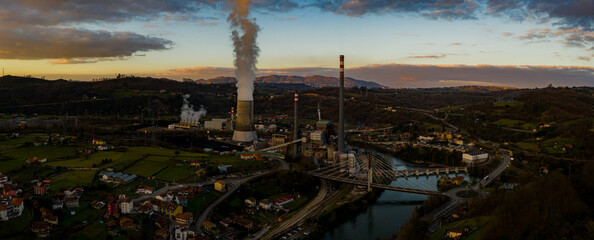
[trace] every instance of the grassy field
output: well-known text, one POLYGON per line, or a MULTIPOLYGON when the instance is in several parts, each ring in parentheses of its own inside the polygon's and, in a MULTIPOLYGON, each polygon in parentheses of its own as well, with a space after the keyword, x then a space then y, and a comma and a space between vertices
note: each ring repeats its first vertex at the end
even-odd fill
POLYGON ((525 122, 521 120, 507 119, 499 119, 498 121, 492 122, 495 124, 507 127, 513 128, 518 127, 525 123, 525 122))
POLYGON ((70 237, 69 239, 81 240, 92 239, 107 239, 108 235, 107 227, 105 225, 98 222, 97 222, 90 224, 81 230, 70 237))
POLYGON ((61 190, 69 187, 82 186, 90 186, 97 171, 70 171, 58 175, 52 178, 51 186, 50 188, 50 192, 57 192, 61 190))
POLYGON ((523 150, 534 152, 540 152, 540 148, 538 147, 538 143, 534 142, 518 142, 514 144, 519 148, 523 150))
POLYGON ((124 173, 131 174, 135 174, 139 176, 146 177, 151 176, 157 173, 163 169, 167 167, 167 164, 159 161, 142 160, 135 163, 135 164, 124 170, 124 173))
POLYGON ((204 188, 210 190, 210 193, 201 193, 197 196, 188 200, 187 212, 191 212, 192 213, 196 216, 205 209, 208 205, 209 204, 213 202, 222 195, 222 193, 215 191, 211 188, 204 188))
POLYGON ((20 217, 18 217, 9 221, 0 221, 0 239, 4 239, 5 237, 9 237, 16 236, 29 230, 30 226, 33 221, 33 217, 30 208, 25 207, 20 217))
POLYGON ((565 147, 565 145, 570 144, 574 146, 575 148, 578 143, 577 139, 556 137, 551 139, 545 140, 542 144, 546 152, 550 154, 562 154, 563 152, 563 148, 566 148, 566 152, 567 151, 571 151, 571 149, 565 147))
POLYGON ((35 139, 35 137, 33 136, 27 136, 23 137, 19 137, 19 138, 2 141, 0 141, 0 152, 2 152, 8 150, 13 149, 24 146, 27 142, 31 142, 32 143, 35 139))
POLYGON ((156 179, 162 180, 165 181, 172 182, 175 180, 177 183, 181 179, 187 178, 189 176, 199 170, 198 169, 198 168, 191 167, 187 165, 183 165, 185 166, 169 166, 164 170, 160 172, 156 175, 156 179))
MULTIPOLYGON (((108 167, 113 167, 117 170, 120 171, 126 168, 131 164, 138 160, 147 156, 154 159, 156 161, 165 161, 175 156, 175 150, 162 148, 148 147, 130 147, 124 152, 107 151, 91 154, 88 159, 81 158, 63 161, 51 161, 46 164, 53 166, 78 167, 92 167, 94 163, 101 168, 108 167), (111 159, 112 162, 101 164, 102 159, 111 159), (153 154, 155 156, 148 156, 153 154)), ((199 153, 194 153, 181 151, 178 156, 190 159, 208 156, 207 154, 199 153)))
POLYGON ((30 157, 47 158, 49 162, 50 160, 58 158, 73 157, 77 155, 74 147, 66 146, 52 146, 48 145, 48 146, 39 147, 31 146, 20 148, 14 151, 3 153, 2 155, 9 158, 16 159, 20 159, 24 161, 30 157))
POLYGON ((479 229, 470 233, 464 237, 465 240, 469 240, 480 239, 484 233, 484 228, 483 226, 487 224, 489 220, 489 217, 477 217, 479 218, 466 219, 445 224, 440 228, 433 233, 430 237, 431 240, 437 240, 441 239, 446 229, 455 228, 460 228, 469 226, 472 227, 479 227, 479 229))

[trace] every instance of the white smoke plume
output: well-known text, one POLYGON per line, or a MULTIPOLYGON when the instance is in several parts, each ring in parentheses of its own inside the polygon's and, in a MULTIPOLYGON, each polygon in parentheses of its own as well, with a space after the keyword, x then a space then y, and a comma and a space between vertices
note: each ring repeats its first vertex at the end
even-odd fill
POLYGON ((201 118, 205 116, 207 112, 203 105, 202 104, 199 111, 195 111, 193 105, 189 103, 188 99, 190 95, 189 94, 185 94, 184 96, 183 94, 183 105, 181 109, 181 115, 180 113, 181 122, 198 123, 201 118))
POLYGON ((234 64, 236 68, 235 73, 237 81, 238 95, 238 100, 253 101, 254 82, 257 59, 260 51, 256 43, 257 35, 260 27, 255 23, 255 19, 248 19, 249 7, 251 4, 251 0, 230 0, 232 11, 228 17, 228 21, 230 22, 232 32, 231 36, 234 46, 234 55, 235 57, 234 64))

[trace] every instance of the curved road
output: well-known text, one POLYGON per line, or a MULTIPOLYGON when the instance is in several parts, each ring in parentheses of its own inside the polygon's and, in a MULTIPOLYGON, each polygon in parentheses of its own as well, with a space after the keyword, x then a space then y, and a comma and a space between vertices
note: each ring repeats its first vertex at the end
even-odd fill
MULTIPOLYGON (((430 221, 430 225, 429 230, 431 232, 435 231, 439 227, 438 220, 455 209, 460 205, 466 202, 467 199, 458 197, 457 194, 459 191, 470 190, 468 188, 461 187, 448 190, 444 195, 449 197, 450 201, 442 205, 442 206, 426 215, 422 217, 430 221)), ((483 192, 480 188, 488 185, 495 179, 500 176, 509 164, 511 160, 510 151, 506 150, 500 150, 503 158, 499 166, 477 183, 470 189, 480 192, 481 196, 485 196, 487 192, 483 192)))
POLYGON ((216 200, 206 208, 196 220, 196 228, 198 234, 204 234, 202 227, 203 222, 208 218, 216 206, 218 205, 237 190, 238 190, 241 184, 245 183, 255 178, 268 174, 281 170, 286 170, 290 168, 287 162, 283 160, 279 160, 280 162, 280 168, 276 170, 270 171, 266 171, 246 178, 230 180, 226 180, 227 184, 233 186, 227 192, 216 200))
MULTIPOLYGON (((321 180, 321 186, 317 196, 305 207, 303 208, 297 213, 289 219, 280 224, 280 226, 271 231, 263 238, 264 240, 268 239, 272 239, 276 237, 304 219, 313 211, 326 196, 328 188, 327 189, 327 184, 325 180, 321 180)), ((254 238, 257 239, 259 238, 254 238)))

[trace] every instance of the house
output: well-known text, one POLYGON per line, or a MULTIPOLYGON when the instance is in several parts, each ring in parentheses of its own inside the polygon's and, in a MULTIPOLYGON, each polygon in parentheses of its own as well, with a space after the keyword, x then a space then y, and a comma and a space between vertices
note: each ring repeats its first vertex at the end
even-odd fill
POLYGON ((160 201, 167 202, 173 201, 174 197, 172 194, 168 193, 164 193, 159 195, 158 195, 154 198, 160 201))
POLYGON ((107 142, 103 140, 94 138, 92 140, 92 144, 95 145, 103 145, 107 144, 107 142))
POLYGON ((176 201, 178 205, 185 206, 187 205, 188 201, 187 197, 182 195, 177 195, 176 197, 176 201))
POLYGON ((219 173, 227 173, 228 167, 229 166, 222 164, 220 164, 218 165, 219 173))
POLYGON ((211 234, 214 235, 218 232, 218 230, 215 224, 207 220, 205 220, 202 225, 203 228, 206 232, 211 234))
POLYGON ((175 240, 187 240, 191 238, 189 237, 194 237, 194 232, 185 228, 176 227, 175 230, 175 240))
POLYGON ((137 212, 144 214, 151 214, 154 210, 153 204, 147 201, 138 208, 137 212))
POLYGON ((177 215, 177 214, 182 213, 183 209, 182 207, 172 202, 162 202, 160 206, 159 207, 159 212, 171 218, 172 218, 177 215))
POLYGON ((78 197, 70 196, 66 196, 68 197, 64 197, 64 202, 67 208, 70 208, 79 207, 79 199, 78 197))
POLYGON ((244 200, 244 201, 247 207, 248 207, 252 208, 256 206, 257 202, 257 200, 253 197, 251 197, 244 200))
POLYGON ((44 216, 43 215, 43 220, 44 222, 49 223, 53 225, 58 225, 58 217, 54 215, 53 216, 53 212, 52 214, 48 214, 44 216))
POLYGON ((214 182, 214 187, 216 191, 222 192, 225 188, 225 182, 221 180, 214 182))
POLYGON ((46 237, 50 234, 51 230, 51 226, 49 223, 43 222, 34 222, 31 227, 31 231, 34 233, 36 233, 38 237, 42 237, 40 238, 46 237))
POLYGON ((170 221, 168 218, 160 215, 155 215, 153 216, 157 216, 155 221, 155 225, 161 228, 165 228, 165 229, 169 227, 170 221))
POLYGON ((0 221, 6 221, 20 216, 22 213, 24 209, 23 198, 19 198, 11 196, 3 195, 1 196, 0 197, 0 221))
POLYGON ((272 203, 269 202, 268 199, 262 199, 264 200, 260 200, 259 204, 260 208, 261 208, 265 210, 270 210, 272 206, 272 203))
POLYGON ((133 207, 133 203, 131 199, 130 198, 126 198, 120 201, 120 212, 123 214, 130 214, 132 211, 133 207))
POLYGON ((281 206, 294 200, 294 198, 289 196, 288 196, 286 197, 285 197, 278 199, 274 201, 277 206, 281 206))
POLYGON ((111 199, 112 200, 109 200, 107 204, 106 203, 107 209, 106 213, 108 217, 111 216, 119 216, 119 213, 117 212, 118 206, 117 202, 115 200, 111 199))
POLYGON ((185 226, 191 224, 193 221, 193 214, 189 212, 185 212, 187 213, 180 213, 174 216, 177 223, 181 226, 185 226))
POLYGON ((202 165, 202 161, 198 160, 190 160, 188 161, 190 165, 190 166, 195 167, 200 167, 202 165))
POLYGON ((45 182, 37 182, 35 186, 34 184, 34 193, 37 195, 45 195, 45 194, 48 190, 50 185, 44 181, 45 182))
POLYGON ((149 186, 141 185, 139 185, 136 192, 138 194, 145 195, 149 195, 153 193, 153 188, 149 186))
POLYGON ((91 204, 92 207, 98 210, 99 209, 103 208, 103 206, 104 208, 106 204, 104 202, 98 201, 93 201, 91 204))
POLYGON ((122 217, 120 220, 120 228, 124 230, 125 229, 135 229, 136 227, 136 225, 132 219, 126 217, 122 217))
POLYGON ((222 219, 218 222, 223 226, 226 227, 229 227, 232 222, 233 222, 231 218, 227 217, 222 219))
POLYGON ((0 172, 0 185, 5 185, 3 184, 9 183, 8 178, 8 176, 0 172))
POLYGON ((168 233, 167 229, 161 228, 160 228, 156 230, 154 234, 154 239, 157 240, 166 240, 168 235, 168 233))
POLYGON ((252 221, 245 219, 241 217, 235 217, 233 220, 234 223, 245 228, 245 229, 250 230, 254 227, 254 223, 252 221))
POLYGON ((52 209, 55 210, 59 209, 63 209, 64 205, 64 200, 62 199, 53 199, 52 204, 52 209))

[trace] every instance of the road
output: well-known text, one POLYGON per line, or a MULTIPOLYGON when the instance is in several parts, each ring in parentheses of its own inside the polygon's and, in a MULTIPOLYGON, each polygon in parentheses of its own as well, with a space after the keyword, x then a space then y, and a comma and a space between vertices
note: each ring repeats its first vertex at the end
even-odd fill
MULTIPOLYGON (((328 189, 327 183, 325 180, 321 180, 321 186, 317 196, 311 201, 303 208, 297 213, 290 218, 281 223, 279 226, 271 231, 261 239, 267 240, 265 239, 273 239, 279 235, 286 231, 306 218, 314 209, 318 207, 321 202, 325 199, 328 189)), ((260 236, 255 236, 257 237, 253 239, 259 239, 260 236)))
MULTIPOLYGON (((444 195, 450 197, 449 201, 441 206, 437 209, 422 217, 430 222, 429 228, 429 232, 434 232, 439 226, 440 219, 450 213, 454 210, 459 206, 467 201, 468 199, 458 197, 457 192, 469 190, 468 188, 461 187, 448 190, 444 195)), ((503 157, 502 161, 495 169, 488 174, 488 178, 484 178, 470 188, 478 192, 482 195, 480 196, 485 196, 487 192, 483 192, 480 188, 488 185, 495 179, 500 176, 509 164, 511 160, 511 157, 508 150, 500 150, 503 157)))
POLYGON ((280 162, 280 168, 276 170, 270 171, 265 171, 255 175, 239 179, 229 180, 225 180, 228 184, 232 186, 228 191, 208 206, 200 215, 196 220, 196 228, 198 234, 204 234, 202 227, 203 222, 208 218, 216 206, 218 205, 231 195, 237 190, 239 189, 242 184, 248 182, 253 179, 258 177, 272 173, 281 170, 286 170, 290 168, 287 162, 283 160, 279 160, 280 162))

